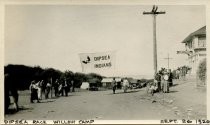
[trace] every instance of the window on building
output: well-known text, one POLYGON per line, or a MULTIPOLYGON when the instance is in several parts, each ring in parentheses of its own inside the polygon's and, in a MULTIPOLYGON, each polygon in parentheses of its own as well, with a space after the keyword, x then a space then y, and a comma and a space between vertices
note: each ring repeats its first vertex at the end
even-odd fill
POLYGON ((206 47, 206 39, 204 37, 200 37, 198 40, 198 47, 206 47))

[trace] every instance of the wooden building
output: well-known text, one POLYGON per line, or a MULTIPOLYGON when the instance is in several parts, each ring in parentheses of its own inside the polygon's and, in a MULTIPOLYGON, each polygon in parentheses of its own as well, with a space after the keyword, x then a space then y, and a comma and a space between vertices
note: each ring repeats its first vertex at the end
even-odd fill
POLYGON ((193 32, 186 37, 186 38, 181 42, 185 44, 185 50, 186 48, 185 52, 188 56, 188 65, 191 69, 191 74, 196 74, 197 69, 200 62, 202 60, 205 58, 206 58, 206 26, 205 26, 201 28, 194 32, 193 32))

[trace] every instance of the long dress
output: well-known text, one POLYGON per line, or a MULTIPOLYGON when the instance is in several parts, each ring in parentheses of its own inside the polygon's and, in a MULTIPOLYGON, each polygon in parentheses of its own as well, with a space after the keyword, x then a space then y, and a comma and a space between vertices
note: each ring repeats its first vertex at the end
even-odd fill
POLYGON ((30 86, 31 94, 31 102, 33 102, 33 100, 38 100, 38 95, 37 90, 38 92, 37 87, 35 84, 31 84, 30 86))
POLYGON ((45 98, 48 99, 49 97, 49 93, 51 88, 51 84, 49 83, 47 83, 46 88, 45 98))
POLYGON ((163 91, 164 93, 168 93, 169 91, 169 84, 167 80, 164 80, 163 85, 163 91))
POLYGON ((123 80, 123 88, 124 92, 127 92, 128 86, 129 88, 129 84, 128 80, 123 80))
POLYGON ((41 90, 40 83, 39 81, 36 85, 37 87, 38 99, 41 99, 41 90))

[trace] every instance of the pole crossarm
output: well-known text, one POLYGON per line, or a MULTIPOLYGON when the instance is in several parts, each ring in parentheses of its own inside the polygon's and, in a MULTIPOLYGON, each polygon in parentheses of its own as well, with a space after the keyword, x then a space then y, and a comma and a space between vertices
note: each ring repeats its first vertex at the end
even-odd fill
POLYGON ((143 12, 144 15, 149 14, 155 14, 153 15, 158 14, 165 14, 167 12, 161 11, 159 12, 143 12))
POLYGON ((158 6, 153 5, 153 7, 151 11, 152 12, 146 12, 144 11, 143 13, 144 15, 149 14, 154 14, 152 15, 161 14, 165 14, 166 12, 165 11, 161 11, 157 12, 158 6))
POLYGON ((170 59, 174 59, 172 58, 170 58, 169 55, 169 53, 167 58, 163 58, 168 60, 168 68, 169 70, 169 65, 170 59))

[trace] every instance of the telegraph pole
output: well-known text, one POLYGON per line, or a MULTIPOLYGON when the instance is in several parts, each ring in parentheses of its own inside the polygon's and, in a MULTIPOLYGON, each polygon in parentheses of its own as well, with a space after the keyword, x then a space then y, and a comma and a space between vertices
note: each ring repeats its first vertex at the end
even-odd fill
POLYGON ((154 55, 153 53, 154 59, 154 77, 156 75, 157 71, 157 51, 156 36, 156 16, 159 14, 165 14, 165 12, 161 11, 159 12, 157 11, 158 7, 154 5, 152 11, 150 12, 143 12, 143 15, 148 15, 149 14, 153 16, 153 51, 154 55))
POLYGON ((173 58, 169 58, 169 54, 168 52, 168 57, 163 59, 167 59, 168 61, 168 70, 169 68, 169 63, 170 59, 174 59, 173 58))

